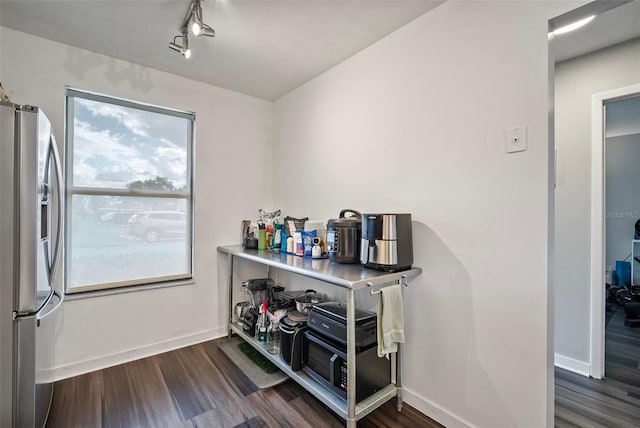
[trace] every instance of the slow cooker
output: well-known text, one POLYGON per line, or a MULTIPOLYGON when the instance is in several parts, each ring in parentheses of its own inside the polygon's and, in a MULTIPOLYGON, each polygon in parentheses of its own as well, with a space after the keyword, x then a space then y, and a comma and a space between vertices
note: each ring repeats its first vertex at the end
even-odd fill
POLYGON ((340 212, 338 219, 329 219, 327 225, 327 250, 330 260, 340 263, 358 263, 359 261, 361 238, 361 214, 356 210, 345 209, 340 212))

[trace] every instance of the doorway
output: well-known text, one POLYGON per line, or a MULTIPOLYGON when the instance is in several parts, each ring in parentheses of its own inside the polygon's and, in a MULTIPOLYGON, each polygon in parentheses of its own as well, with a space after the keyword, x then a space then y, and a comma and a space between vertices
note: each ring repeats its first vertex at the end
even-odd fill
MULTIPOLYGON (((640 333, 640 329, 630 329, 614 319, 605 332, 606 231, 605 224, 605 176, 604 109, 608 103, 640 94, 640 31, 640 1, 620 2, 594 1, 550 21, 550 62, 551 100, 549 161, 552 180, 549 191, 551 210, 549 218, 551 230, 549 244, 550 288, 553 297, 554 359, 553 387, 555 398, 555 427, 590 426, 596 421, 602 426, 638 426, 640 406, 640 375, 638 353, 625 348, 626 355, 607 354, 607 379, 601 379, 605 374, 605 337, 609 335, 607 346, 619 340, 623 333, 640 333), (594 15, 589 24, 577 30, 559 35, 552 33, 557 27, 594 15), (618 331, 612 331, 611 327, 620 325, 618 331)), ((618 256, 609 249, 611 257, 624 259, 631 250, 629 241, 627 253, 618 256)), ((622 215, 633 216, 633 210, 621 208, 622 215)), ((640 264, 634 279, 640 282, 640 264)))
MULTIPOLYGON (((551 124, 556 153, 555 166, 555 189, 550 189, 555 207, 549 221, 555 224, 550 242, 550 261, 554 299, 554 362, 556 366, 587 376, 600 377, 604 374, 604 290, 606 266, 604 259, 604 189, 600 198, 592 198, 594 183, 604 186, 604 167, 600 164, 600 175, 591 172, 597 157, 593 155, 592 140, 593 129, 592 114, 593 95, 637 84, 640 80, 637 70, 640 56, 640 34, 627 32, 640 29, 640 1, 621 5, 616 2, 593 2, 562 16, 577 18, 577 11, 587 15, 598 15, 587 26, 573 32, 550 37, 551 77, 554 82, 553 95, 553 120, 551 124), (603 6, 618 6, 606 11, 587 10, 593 4, 603 6), (608 35, 620 36, 614 40, 608 39, 608 35)), ((599 138, 600 162, 604 160, 602 140, 599 138)), ((600 103, 601 110, 603 100, 623 96, 608 94, 600 103)))
POLYGON ((635 224, 640 218, 640 194, 637 190, 640 178, 640 131, 640 83, 622 88, 594 94, 592 98, 592 159, 591 178, 592 259, 591 268, 591 344, 590 351, 591 365, 590 376, 599 379, 605 377, 605 332, 608 308, 611 316, 620 308, 618 302, 613 300, 623 290, 631 291, 631 285, 636 281, 635 244, 635 224))

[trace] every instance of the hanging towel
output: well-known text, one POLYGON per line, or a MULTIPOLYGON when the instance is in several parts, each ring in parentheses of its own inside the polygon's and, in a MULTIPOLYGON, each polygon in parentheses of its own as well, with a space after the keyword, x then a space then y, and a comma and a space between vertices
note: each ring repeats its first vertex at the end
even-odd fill
POLYGON ((377 320, 378 357, 388 356, 389 353, 397 351, 397 343, 405 343, 404 328, 404 321, 402 291, 402 285, 397 284, 382 288, 379 297, 377 320))

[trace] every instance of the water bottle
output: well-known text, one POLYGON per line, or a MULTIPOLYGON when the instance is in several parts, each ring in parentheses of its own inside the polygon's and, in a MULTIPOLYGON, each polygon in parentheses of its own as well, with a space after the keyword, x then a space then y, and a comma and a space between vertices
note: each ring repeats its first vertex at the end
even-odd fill
POLYGON ((265 225, 263 224, 259 224, 258 237, 258 249, 260 250, 264 250, 267 248, 266 243, 266 232, 265 225))
POLYGON ((271 354, 279 354, 280 350, 280 334, 279 323, 277 320, 273 320, 270 327, 268 337, 269 346, 268 347, 268 352, 271 354))

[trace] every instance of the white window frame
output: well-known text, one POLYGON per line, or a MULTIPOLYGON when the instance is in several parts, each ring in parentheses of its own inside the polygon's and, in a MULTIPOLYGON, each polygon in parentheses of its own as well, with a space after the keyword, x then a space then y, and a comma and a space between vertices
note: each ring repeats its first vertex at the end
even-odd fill
POLYGON ((66 189, 65 248, 65 272, 69 272, 72 255, 70 240, 72 229, 72 200, 74 195, 140 197, 185 199, 189 208, 188 217, 190 221, 190 228, 188 232, 190 236, 191 248, 189 254, 189 272, 185 274, 158 277, 73 287, 68 287, 68 275, 65 275, 65 294, 85 293, 105 290, 117 291, 130 291, 194 283, 194 261, 195 235, 194 231, 195 179, 195 113, 133 101, 70 87, 66 87, 65 100, 65 147, 66 151, 65 160, 66 189), (187 175, 189 184, 184 192, 160 190, 138 189, 111 189, 73 186, 73 163, 74 125, 74 98, 79 98, 126 107, 183 118, 190 121, 187 138, 187 175))

